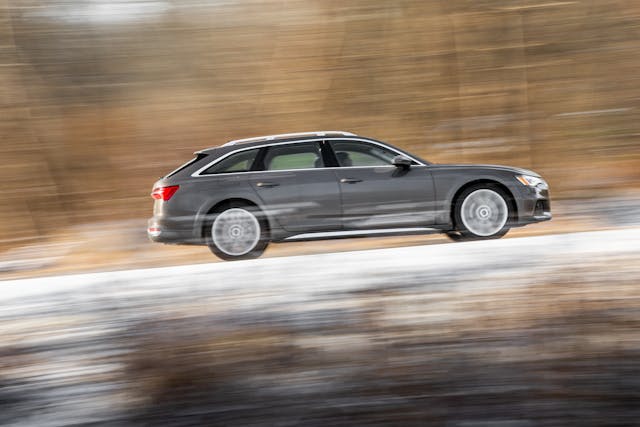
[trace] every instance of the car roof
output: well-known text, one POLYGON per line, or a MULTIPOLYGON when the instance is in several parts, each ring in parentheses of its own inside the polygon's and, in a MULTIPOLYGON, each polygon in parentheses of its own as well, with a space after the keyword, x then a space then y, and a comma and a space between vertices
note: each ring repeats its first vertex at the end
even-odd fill
POLYGON ((221 154, 241 148, 249 148, 255 146, 261 146, 269 143, 276 142, 315 140, 319 138, 352 137, 358 137, 354 133, 343 131, 316 131, 312 132, 289 133, 285 134, 268 135, 230 141, 220 146, 207 148, 196 152, 196 154, 221 154))
POLYGON ((343 131, 319 131, 317 132, 308 132, 288 134, 271 135, 230 141, 220 146, 212 147, 197 151, 193 154, 199 155, 201 154, 217 158, 231 152, 256 147, 261 147, 272 143, 313 141, 320 139, 326 140, 333 139, 353 139, 374 142, 393 149, 425 164, 431 163, 419 157, 391 144, 374 139, 343 131))

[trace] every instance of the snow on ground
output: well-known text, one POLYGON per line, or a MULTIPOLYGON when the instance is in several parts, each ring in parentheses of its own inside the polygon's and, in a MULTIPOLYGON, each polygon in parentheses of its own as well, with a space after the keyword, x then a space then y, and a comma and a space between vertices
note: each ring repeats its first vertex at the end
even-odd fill
POLYGON ((563 259, 590 257, 605 257, 640 251, 640 227, 602 231, 575 233, 511 239, 360 251, 221 263, 187 265, 157 268, 3 281, 0 301, 37 295, 57 294, 108 286, 112 292, 163 294, 163 285, 186 285, 170 291, 182 294, 191 291, 236 291, 250 284, 251 289, 268 289, 276 282, 281 290, 305 293, 311 291, 301 286, 307 282, 316 283, 321 280, 325 291, 348 287, 371 286, 373 282, 387 283, 389 279, 415 274, 441 274, 482 273, 506 269, 514 272, 534 268, 543 268, 549 261, 553 266, 563 259))
MULTIPOLYGON (((0 363, 0 407, 0 424, 20 426, 35 425, 60 426, 94 422, 117 422, 128 400, 122 397, 122 380, 123 356, 131 351, 128 333, 140 325, 193 316, 223 316, 241 313, 247 326, 258 324, 270 313, 286 313, 287 322, 302 327, 312 323, 315 328, 332 327, 343 308, 361 305, 358 295, 374 292, 392 292, 400 290, 407 296, 405 319, 396 312, 393 322, 412 322, 421 317, 447 322, 452 313, 445 303, 430 305, 426 313, 411 303, 411 298, 421 301, 442 295, 462 299, 470 292, 530 287, 549 283, 558 270, 579 266, 588 271, 591 265, 615 265, 616 278, 637 279, 640 250, 640 228, 625 229, 500 240, 410 247, 193 265, 50 277, 0 282, 0 335, 3 348, 0 358, 11 359, 11 363, 0 363)), ((593 280, 606 281, 606 276, 594 269, 593 280)))

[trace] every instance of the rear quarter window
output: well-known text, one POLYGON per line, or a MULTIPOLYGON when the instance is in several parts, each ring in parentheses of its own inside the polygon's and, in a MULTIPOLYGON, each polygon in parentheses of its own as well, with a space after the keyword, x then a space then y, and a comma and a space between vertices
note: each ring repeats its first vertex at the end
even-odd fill
POLYGON ((206 175, 227 173, 242 172, 250 171, 260 149, 252 149, 229 155, 231 156, 225 158, 211 166, 202 172, 201 175, 206 175))
POLYGON ((194 158, 182 165, 165 176, 165 178, 167 178, 172 176, 186 169, 191 166, 205 157, 207 157, 207 155, 202 153, 198 153, 195 158, 194 158))

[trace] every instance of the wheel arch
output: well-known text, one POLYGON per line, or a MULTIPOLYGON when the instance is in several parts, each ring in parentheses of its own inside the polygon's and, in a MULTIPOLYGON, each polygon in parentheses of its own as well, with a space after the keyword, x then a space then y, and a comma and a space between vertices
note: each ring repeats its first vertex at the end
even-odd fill
POLYGON ((212 204, 208 207, 203 208, 201 212, 198 216, 197 222, 195 226, 195 230, 197 237, 204 240, 206 236, 206 228, 212 214, 216 212, 225 205, 234 204, 239 204, 251 206, 257 208, 264 214, 268 227, 267 231, 271 236, 271 231, 273 228, 272 219, 268 216, 263 208, 256 202, 247 198, 238 197, 234 197, 221 200, 212 204))
POLYGON ((511 223, 518 220, 518 209, 516 200, 511 190, 505 185, 499 181, 494 179, 483 178, 467 182, 460 186, 455 192, 449 203, 449 219, 452 225, 456 227, 455 220, 455 206, 464 191, 472 187, 479 186, 486 184, 493 185, 499 188, 507 197, 507 203, 509 204, 510 212, 510 216, 507 221, 511 223))

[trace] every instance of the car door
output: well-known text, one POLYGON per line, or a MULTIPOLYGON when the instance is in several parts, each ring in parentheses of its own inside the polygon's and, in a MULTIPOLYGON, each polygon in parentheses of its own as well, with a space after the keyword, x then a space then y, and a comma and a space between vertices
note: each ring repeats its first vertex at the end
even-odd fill
POLYGON ((323 231, 340 229, 341 224, 340 191, 336 176, 331 169, 326 169, 321 149, 321 141, 301 141, 303 142, 276 144, 265 148, 258 161, 260 171, 251 173, 248 179, 269 213, 286 231, 301 232, 323 231))
POLYGON ((370 142, 355 140, 333 140, 329 143, 339 167, 334 169, 340 187, 343 218, 343 228, 348 229, 360 229, 428 226, 433 224, 435 216, 434 203, 434 189, 432 177, 428 167, 416 161, 407 169, 398 168, 390 163, 394 156, 401 154, 388 147, 370 142))

